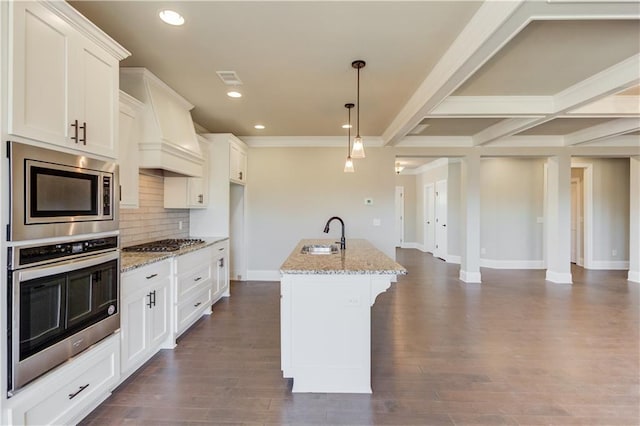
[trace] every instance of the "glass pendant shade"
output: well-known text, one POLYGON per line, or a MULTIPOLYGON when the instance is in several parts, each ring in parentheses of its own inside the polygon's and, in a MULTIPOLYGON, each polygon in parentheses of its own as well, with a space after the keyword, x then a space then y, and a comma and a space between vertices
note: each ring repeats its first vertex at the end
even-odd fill
POLYGON ((351 157, 356 159, 360 159, 365 158, 364 146, 363 145, 362 138, 358 136, 354 138, 353 145, 351 153, 351 157))
POLYGON ((344 172, 347 173, 354 173, 353 161, 352 160, 350 156, 348 157, 347 157, 344 168, 344 172))

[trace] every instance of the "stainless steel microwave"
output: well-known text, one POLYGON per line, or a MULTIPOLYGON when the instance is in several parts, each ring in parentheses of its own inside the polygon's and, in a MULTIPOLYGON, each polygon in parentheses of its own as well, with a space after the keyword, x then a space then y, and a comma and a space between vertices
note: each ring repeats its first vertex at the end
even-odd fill
POLYGON ((118 167, 116 163, 96 159, 81 155, 75 155, 17 142, 8 142, 8 153, 10 161, 10 221, 8 235, 9 241, 21 241, 42 238, 67 236, 116 231, 118 227, 118 202, 116 196, 119 188, 118 167))

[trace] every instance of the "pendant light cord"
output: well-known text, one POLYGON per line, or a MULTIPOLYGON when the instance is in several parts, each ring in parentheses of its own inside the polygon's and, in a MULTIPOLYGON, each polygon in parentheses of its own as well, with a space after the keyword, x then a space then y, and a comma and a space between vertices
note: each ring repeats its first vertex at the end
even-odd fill
POLYGON ((350 114, 351 108, 347 107, 348 111, 348 157, 350 157, 351 148, 350 147, 350 137, 351 121, 350 114))
POLYGON ((359 79, 360 73, 360 68, 357 68, 357 134, 356 138, 360 138, 359 127, 359 112, 360 102, 359 98, 360 88, 360 77, 359 79))

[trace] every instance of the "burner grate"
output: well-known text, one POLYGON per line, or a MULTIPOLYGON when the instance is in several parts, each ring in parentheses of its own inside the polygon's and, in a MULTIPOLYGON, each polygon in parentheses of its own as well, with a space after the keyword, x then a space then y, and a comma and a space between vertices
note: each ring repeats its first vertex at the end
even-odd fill
POLYGON ((185 238, 183 239, 167 239, 159 240, 123 248, 122 250, 126 252, 167 252, 176 251, 186 247, 204 243, 204 240, 200 239, 195 239, 185 238))

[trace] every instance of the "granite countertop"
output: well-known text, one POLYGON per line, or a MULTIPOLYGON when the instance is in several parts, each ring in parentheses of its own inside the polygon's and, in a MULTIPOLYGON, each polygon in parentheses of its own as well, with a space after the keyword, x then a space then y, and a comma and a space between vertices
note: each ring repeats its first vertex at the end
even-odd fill
POLYGON ((170 252, 121 252, 121 271, 122 273, 148 265, 157 262, 189 253, 215 244, 222 241, 228 240, 228 237, 194 237, 203 239, 205 243, 188 246, 179 250, 170 252))
POLYGON ((325 244, 335 244, 335 239, 304 239, 299 242, 290 255, 280 268, 280 272, 284 274, 340 274, 389 275, 403 275, 408 272, 405 268, 374 247, 371 243, 363 239, 350 239, 346 241, 346 249, 334 254, 311 254, 301 253, 302 247, 306 245, 325 244))

